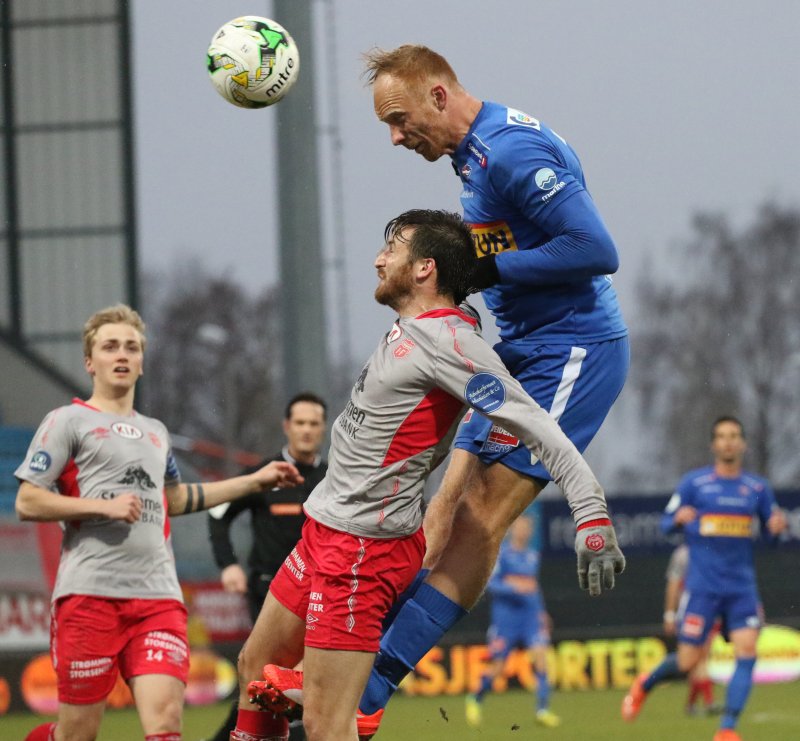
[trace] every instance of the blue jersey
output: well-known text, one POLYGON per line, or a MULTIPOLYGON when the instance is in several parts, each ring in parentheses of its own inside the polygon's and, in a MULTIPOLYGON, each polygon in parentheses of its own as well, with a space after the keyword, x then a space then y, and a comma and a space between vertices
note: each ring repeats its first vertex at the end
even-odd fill
POLYGON ((495 317, 502 341, 529 339, 539 342, 573 344, 605 341, 627 335, 615 292, 607 275, 616 271, 618 264, 617 250, 588 192, 578 157, 569 145, 559 136, 528 114, 486 101, 466 136, 452 156, 454 166, 463 184, 461 199, 465 221, 470 224, 479 258, 494 253, 501 283, 482 292, 485 304, 495 317))
POLYGON ((690 555, 685 587, 687 591, 726 594, 754 591, 756 586, 753 552, 755 517, 764 525, 777 505, 772 490, 765 479, 746 472, 735 478, 725 478, 718 475, 712 465, 688 473, 681 481, 675 493, 668 504, 662 520, 662 530, 666 532, 683 531, 690 555), (674 515, 680 506, 690 506, 698 510, 696 519, 682 527, 674 525, 674 515))
POLYGON ((523 592, 505 581, 505 577, 512 575, 538 579, 540 564, 540 554, 530 547, 520 550, 514 549, 507 540, 502 544, 494 570, 487 587, 492 599, 491 603, 492 623, 505 622, 512 620, 538 620, 538 612, 544 608, 541 592, 538 588, 532 592, 523 592))

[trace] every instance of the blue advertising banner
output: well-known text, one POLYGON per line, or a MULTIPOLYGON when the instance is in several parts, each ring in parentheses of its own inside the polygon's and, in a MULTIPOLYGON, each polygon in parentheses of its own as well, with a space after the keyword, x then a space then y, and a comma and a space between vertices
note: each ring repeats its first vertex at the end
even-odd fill
MULTIPOLYGON (((609 496, 608 500, 610 512, 621 548, 627 556, 638 553, 655 553, 671 551, 680 540, 680 536, 666 536, 661 532, 660 522, 671 493, 661 495, 641 495, 609 496)), ((543 553, 555 556, 574 555, 575 527, 568 506, 563 498, 540 500, 540 540, 543 553)), ((780 538, 779 547, 800 547, 800 490, 785 490, 776 492, 776 499, 787 515, 789 525, 787 531, 780 538)))

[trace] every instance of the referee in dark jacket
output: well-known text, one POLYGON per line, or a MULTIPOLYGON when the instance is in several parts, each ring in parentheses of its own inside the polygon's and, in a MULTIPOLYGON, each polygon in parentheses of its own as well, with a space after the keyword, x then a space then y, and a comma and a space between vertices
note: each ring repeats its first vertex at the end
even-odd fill
MULTIPOLYGON (((304 483, 295 488, 275 489, 268 493, 254 494, 209 510, 208 524, 214 558, 221 571, 221 580, 225 590, 246 594, 251 619, 255 622, 274 576, 288 554, 300 538, 305 518, 302 505, 316 486, 325 476, 327 465, 320 454, 325 434, 327 408, 325 402, 313 393, 304 392, 295 396, 286 405, 283 428, 287 441, 280 454, 266 459, 251 470, 256 470, 270 461, 281 460, 293 463, 304 478, 304 483), (251 513, 252 547, 247 560, 247 576, 238 559, 230 535, 231 524, 240 514, 248 509, 251 513)), ((228 741, 230 733, 236 726, 238 699, 226 721, 211 741, 228 741)), ((305 738, 301 728, 291 728, 290 740, 297 741, 305 738)))

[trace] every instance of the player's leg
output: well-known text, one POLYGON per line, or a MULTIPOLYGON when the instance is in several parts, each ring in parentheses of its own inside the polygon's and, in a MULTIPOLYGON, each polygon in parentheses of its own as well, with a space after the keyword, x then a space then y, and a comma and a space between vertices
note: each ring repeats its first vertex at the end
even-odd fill
POLYGON ((674 678, 683 677, 695 667, 702 657, 704 645, 713 626, 715 617, 722 607, 721 599, 713 596, 697 593, 690 593, 687 589, 682 596, 679 611, 680 626, 677 652, 668 654, 649 674, 643 674, 636 678, 622 702, 621 713, 624 720, 631 722, 638 716, 649 692, 662 682, 674 678))
POLYGON ((453 449, 445 474, 440 485, 430 503, 426 512, 424 526, 426 541, 426 552, 423 566, 429 569, 437 562, 449 539, 458 505, 466 489, 466 482, 473 477, 481 464, 478 458, 467 450, 453 449))
POLYGON ((534 607, 527 626, 527 641, 533 669, 536 680, 536 720, 540 725, 550 728, 558 727, 561 723, 561 718, 550 710, 550 699, 551 689, 548 674, 548 653, 550 646, 551 624, 550 618, 544 606, 541 592, 538 592, 534 607))
POLYGON ((357 739, 356 717, 359 702, 376 654, 370 652, 330 650, 307 647, 304 662, 304 681, 303 694, 304 700, 303 721, 308 741, 344 741, 357 739))
POLYGON ((146 739, 162 739, 172 741, 180 741, 185 684, 176 677, 164 674, 147 674, 131 677, 129 684, 146 739))
POLYGON ((120 672, 131 689, 146 739, 177 741, 181 734, 183 702, 189 667, 189 650, 187 634, 187 614, 184 605, 176 600, 153 600, 133 599, 124 601, 118 608, 124 625, 123 635, 126 643, 119 656, 120 672))
MULTIPOLYGON (((303 658, 303 642, 305 631, 305 620, 278 600, 271 591, 265 600, 258 618, 239 656, 238 667, 240 695, 236 727, 230 739, 287 739, 289 732, 287 719, 259 709, 250 702, 248 686, 251 682, 261 681, 264 664, 276 664, 286 667, 293 667, 303 658)), ((272 583, 283 599, 285 592, 281 571, 272 583)), ((308 593, 302 585, 298 591, 308 593)))
POLYGON ((508 626, 494 619, 487 632, 487 643, 490 659, 489 663, 479 679, 479 683, 475 693, 467 693, 465 697, 465 713, 467 724, 475 728, 482 723, 482 704, 485 696, 491 689, 495 678, 501 674, 514 639, 508 626))
POLYGON ((106 704, 105 700, 91 704, 79 705, 59 702, 58 714, 53 735, 54 741, 94 741, 98 735, 106 704))
POLYGON ((762 611, 758 595, 754 592, 727 597, 724 621, 728 631, 728 638, 734 649, 735 661, 735 668, 726 692, 725 706, 721 719, 720 727, 722 731, 734 729, 752 688, 752 675, 756 660, 756 646, 762 620, 762 611))
POLYGON ((116 683, 118 675, 118 658, 124 644, 124 627, 117 609, 119 601, 81 595, 71 595, 57 601, 53 608, 53 618, 51 622, 51 658, 56 669, 59 705, 54 737, 56 741, 94 741, 98 734, 108 696, 116 683))

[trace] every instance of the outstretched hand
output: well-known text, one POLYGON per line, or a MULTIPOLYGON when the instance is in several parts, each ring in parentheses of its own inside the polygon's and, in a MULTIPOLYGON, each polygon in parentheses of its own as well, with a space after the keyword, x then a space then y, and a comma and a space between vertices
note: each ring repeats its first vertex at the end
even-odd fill
POLYGON ((255 478, 261 489, 272 488, 276 487, 283 488, 287 488, 298 485, 303 483, 304 478, 293 464, 283 461, 272 461, 257 471, 252 474, 255 478))
POLYGON ((625 559, 618 546, 615 531, 609 519, 591 521, 580 526, 576 534, 575 546, 579 584, 581 589, 588 590, 591 596, 599 596, 604 589, 608 590, 613 589, 615 582, 615 574, 623 573, 625 566, 625 559))

